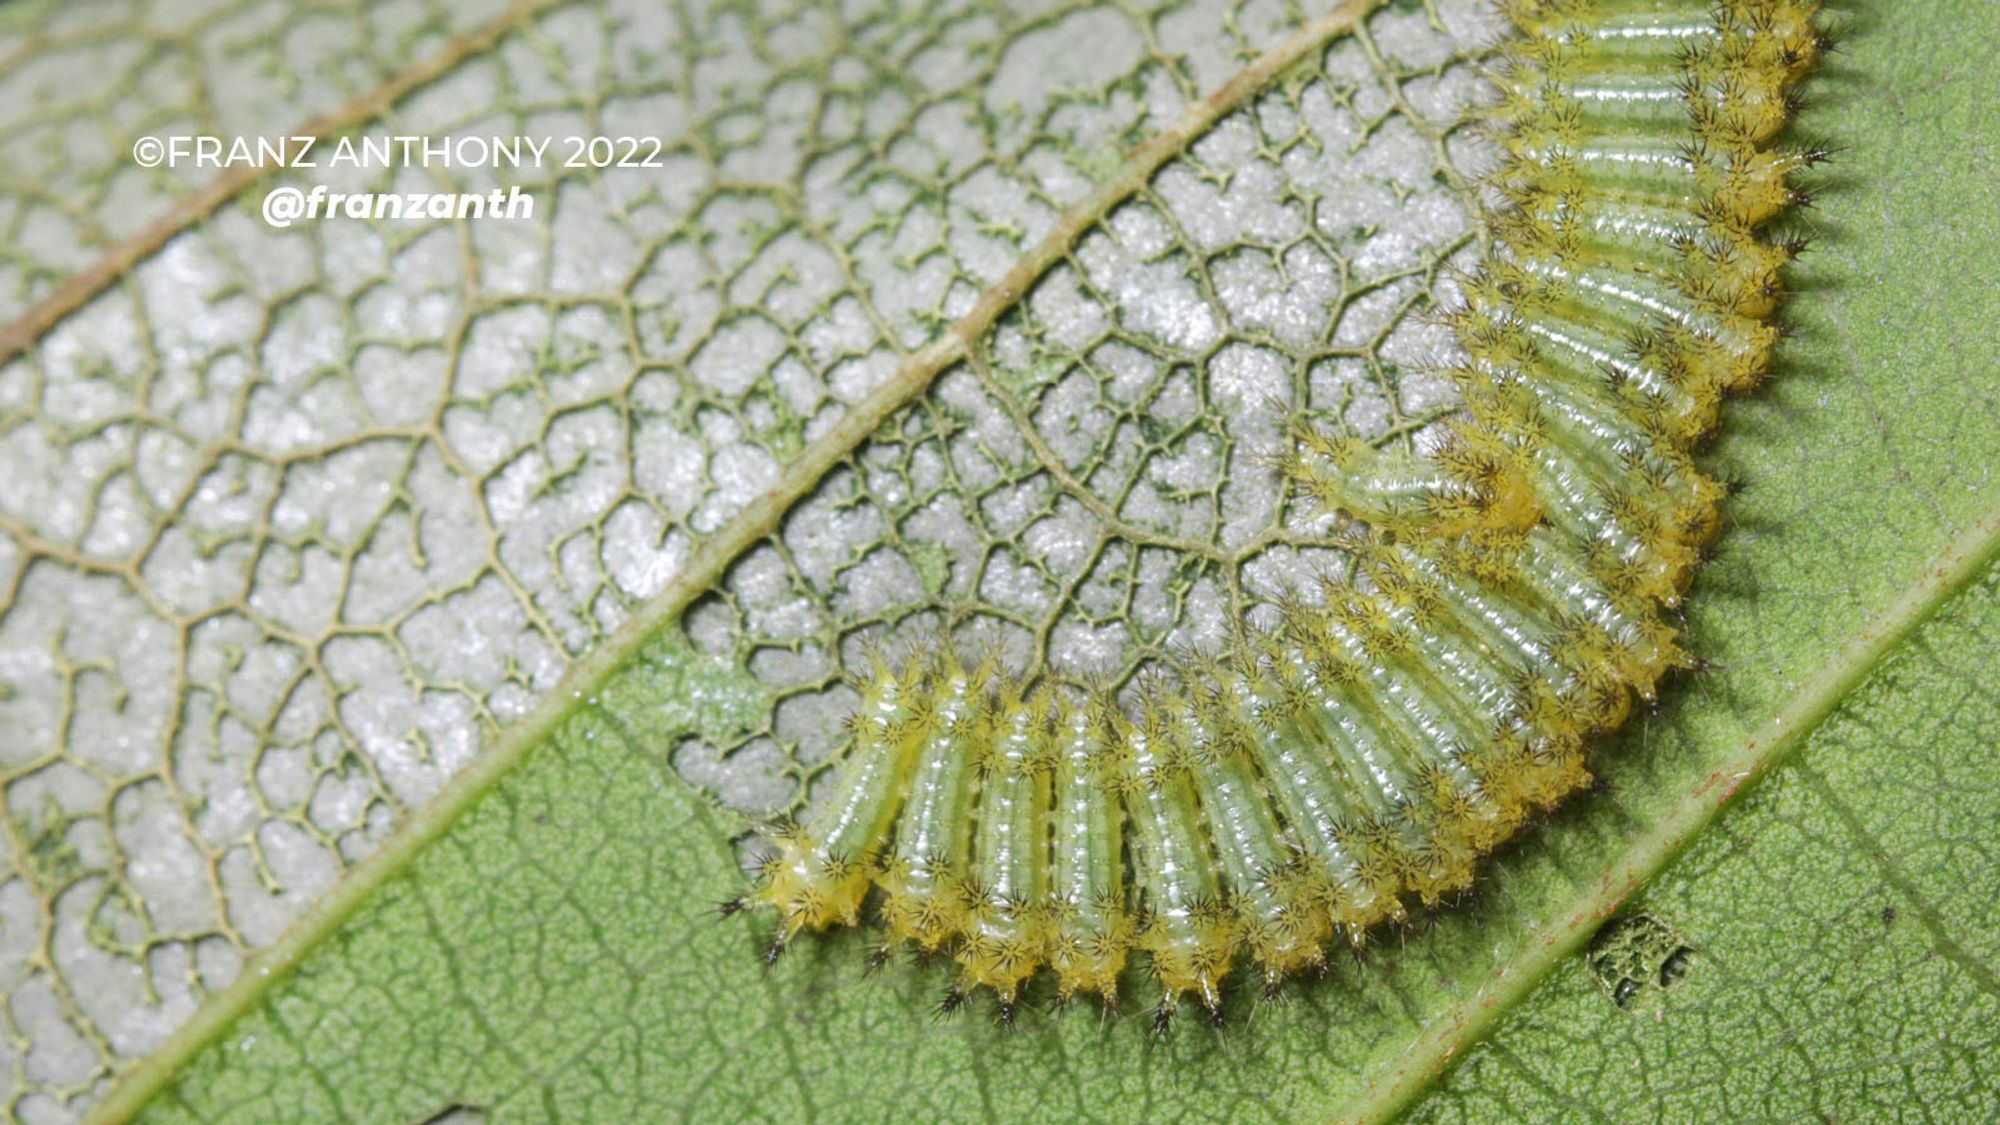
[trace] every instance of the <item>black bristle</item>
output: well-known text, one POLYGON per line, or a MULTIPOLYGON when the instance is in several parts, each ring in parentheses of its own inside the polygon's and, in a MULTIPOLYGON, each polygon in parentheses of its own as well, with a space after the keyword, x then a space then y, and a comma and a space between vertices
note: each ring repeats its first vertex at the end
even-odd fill
POLYGON ((952 1015, 960 1009, 966 998, 966 993, 955 984, 946 990, 941 1000, 934 1010, 934 1019, 942 1020, 952 1015))

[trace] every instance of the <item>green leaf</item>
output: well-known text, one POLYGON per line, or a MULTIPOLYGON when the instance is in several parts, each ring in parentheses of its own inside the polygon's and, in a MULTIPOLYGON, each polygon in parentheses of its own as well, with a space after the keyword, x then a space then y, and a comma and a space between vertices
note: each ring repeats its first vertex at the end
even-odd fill
MULTIPOLYGON (((2000 259, 1992 138, 2000 133, 1988 80, 2000 20, 1941 0, 1906 5, 1863 27, 1815 88, 1809 126, 1847 154, 1820 196, 1818 252, 1798 274, 1797 338, 1770 388, 1733 407, 1714 462, 1747 482, 1723 554, 1698 583, 1690 629, 1710 665, 1602 751, 1606 790, 1574 802, 1496 860, 1477 900, 1238 1022, 1149 1040, 1142 1020, 1032 1017, 1011 1032, 926 1013, 945 980, 902 964, 864 981, 851 937, 804 945, 768 973, 755 960, 760 920, 716 920, 711 906, 738 888, 742 812, 788 807, 822 768, 840 661, 864 635, 943 628, 1004 647, 1024 664, 1108 654, 1110 672, 1250 611, 1300 560, 1282 497, 1257 491, 1251 454, 1275 439, 1262 393, 1338 411, 1356 433, 1405 441, 1443 403, 1413 374, 1425 352, 1405 314, 1421 306, 1438 262, 1466 247, 1455 138, 1428 123, 1467 78, 1451 39, 1430 28, 1465 6, 1398 3, 1357 37, 1337 10, 1288 40, 1285 21, 1121 13, 863 22, 833 51, 857 71, 804 61, 680 58, 710 101, 686 174, 755 165, 790 80, 883 113, 761 186, 742 175, 664 201, 622 199, 610 177, 548 186, 552 243, 477 228, 453 269, 422 275, 425 238, 390 230, 356 282, 330 229, 284 274, 246 217, 226 209, 142 250, 152 258, 68 317, 31 331, 22 359, 0 368, 0 427, 16 477, 58 490, 7 502, 0 527, 11 890, 9 1014, 17 1113, 72 1111, 125 1075, 100 1110, 206 1119, 1894 1116, 1913 1101, 1989 1118, 1994 993, 1991 734, 2000 714, 1976 673, 1992 664, 2000 445, 1990 263, 2000 259), (139 461, 144 434, 187 431, 180 490, 135 535, 95 526, 71 476, 104 494, 158 464, 139 461), (188 341, 163 282, 216 256, 202 311, 240 301, 243 340, 188 341), (219 421, 166 394, 183 353, 254 358, 262 379, 215 386, 219 421), (401 796, 383 766, 476 726, 485 746, 433 800, 459 757, 401 796), (398 419, 369 373, 452 373, 428 411, 398 419), (187 852, 206 915, 179 922, 147 860, 187 852), (274 941, 228 864, 268 867, 284 916, 315 903, 274 941), (388 481, 377 516, 315 511, 309 484, 388 481), (324 825, 310 795, 354 778, 378 821, 324 825), (119 999, 93 983, 91 948, 170 998, 119 999), (380 847, 337 881, 270 863, 303 836, 337 869, 380 847), (273 796, 260 756, 307 754, 304 795, 273 796), (94 762, 91 721, 151 748, 134 761, 94 762), (230 972, 184 968, 205 950, 269 948, 230 972), (138 643, 119 648, 81 606, 104 605, 138 643), (1586 954, 1599 923, 1626 907, 1656 921, 1623 923, 1586 954), (285 424, 358 420, 287 446, 285 424), (150 839, 120 833, 159 806, 169 823, 150 839), (649 286, 629 241, 673 266, 649 286), (616 265, 608 280, 562 250, 583 246, 616 265), (779 410, 759 376, 811 392, 779 410), (636 325, 637 353, 588 317, 636 325), (341 609, 310 614, 313 590, 344 591, 341 609), (927 117, 906 94, 941 79, 927 117), (205 759, 231 783, 182 780, 205 759)), ((414 133, 494 96, 636 99, 644 51, 615 56, 603 11, 520 7, 454 42, 442 26, 410 34, 414 133)), ((24 271, 10 318, 69 267, 24 271)))

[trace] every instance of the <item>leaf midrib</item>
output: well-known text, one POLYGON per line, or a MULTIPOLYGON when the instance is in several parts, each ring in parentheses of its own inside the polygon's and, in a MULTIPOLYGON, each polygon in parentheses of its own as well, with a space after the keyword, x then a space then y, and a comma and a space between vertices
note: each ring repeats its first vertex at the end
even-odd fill
MULTIPOLYGON (((233 982, 210 996, 160 1047, 127 1069, 89 1116, 92 1121, 124 1121, 168 1084, 186 1062, 214 1041, 438 838, 557 728, 593 691, 718 581, 736 559, 772 534, 791 507, 948 368, 962 359, 1047 270, 1066 258, 1076 241, 1215 125, 1297 63, 1355 29, 1388 0, 1343 0, 1246 65, 1130 153, 1113 174, 1060 214, 1054 226, 937 339, 906 355, 898 369, 789 463, 774 484, 698 545, 669 583, 611 635, 570 665, 559 683, 396 830, 377 852, 351 869, 308 907, 274 943, 246 960, 233 982)), ((214 181, 59 286, 18 320, 0 327, 0 364, 9 360, 180 232, 266 177, 262 169, 249 169, 214 181)), ((390 79, 384 86, 296 130, 317 135, 360 126, 499 40, 521 23, 568 0, 518 0, 509 10, 390 79)))

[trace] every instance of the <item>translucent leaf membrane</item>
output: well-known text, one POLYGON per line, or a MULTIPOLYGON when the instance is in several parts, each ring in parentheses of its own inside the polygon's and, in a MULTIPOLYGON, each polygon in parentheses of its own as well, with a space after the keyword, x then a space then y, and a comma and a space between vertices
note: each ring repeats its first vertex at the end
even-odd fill
MULTIPOLYGON (((1460 301, 1443 312, 1461 353, 1447 368, 1463 406, 1418 448, 1374 443, 1305 411, 1292 420, 1277 476, 1306 503, 1342 518, 1330 542, 1351 560, 1344 571, 1274 597, 1270 628, 1229 630, 1211 658, 1184 660, 1122 697, 1107 683, 1055 687, 1038 716, 972 698, 1022 692, 1013 676, 967 675, 947 640, 861 681, 863 704, 916 678, 925 718, 909 741, 913 762, 876 785, 902 808, 861 860, 881 890, 887 948, 974 946, 973 907, 997 881, 1067 888, 1007 906, 1016 924, 1002 975, 985 956, 968 957, 949 1004, 977 984, 993 986, 1006 1013, 1032 969, 1050 963, 1076 902, 1078 856, 1117 856, 1123 873, 1089 892, 1119 919, 1094 931, 1145 955, 1163 1022, 1187 996, 1219 1016, 1224 982, 1247 961, 1269 988, 1320 963, 1334 934, 1358 944, 1373 925, 1469 888, 1478 858, 1587 780, 1585 750, 1686 658, 1666 620, 1716 530, 1723 489, 1692 462, 1724 399, 1765 373, 1777 333, 1765 322, 1787 252, 1764 229, 1794 198, 1786 176, 1816 156, 1775 146, 1793 86, 1822 50, 1813 3, 1525 2, 1503 5, 1518 34, 1498 50, 1498 99, 1479 113, 1504 156, 1484 181, 1505 203, 1460 301), (1017 851, 965 850, 978 816, 1012 815, 980 795, 994 786, 1051 804, 1019 821, 1056 826, 1036 842, 1051 877, 1020 878, 1017 851), (973 766, 1012 740, 1016 758, 1068 780, 1032 789, 973 766), (1057 768, 1087 729, 1087 760, 1057 768)), ((852 896, 850 856, 800 867, 838 803, 787 829, 744 902, 777 908, 775 955, 802 929, 823 926, 822 887, 852 896)), ((1116 980, 1057 970, 1059 1000, 1085 987, 1115 1002, 1116 980)), ((859 741, 860 764, 836 772, 873 771, 874 743, 859 741)), ((978 370, 989 387, 1006 379, 998 363, 978 370)))

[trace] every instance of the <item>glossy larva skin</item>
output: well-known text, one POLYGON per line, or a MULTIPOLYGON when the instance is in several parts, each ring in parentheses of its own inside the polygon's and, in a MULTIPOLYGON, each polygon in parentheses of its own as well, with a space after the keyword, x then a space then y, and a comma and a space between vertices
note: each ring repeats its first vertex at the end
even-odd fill
POLYGON ((1004 1005, 1011 1005, 1021 984, 1048 960, 1051 937, 1049 834, 1054 745, 1042 731, 1051 702, 1045 695, 1026 700, 1011 696, 1000 703, 977 764, 978 781, 974 851, 978 875, 970 889, 971 904, 956 955, 966 982, 991 988, 1004 1005))
POLYGON ((935 651, 864 677, 840 784, 804 825, 784 825, 743 904, 777 908, 776 952, 801 931, 856 923, 872 887, 890 946, 951 952, 960 968, 949 1002, 983 986, 1010 1012, 1025 984, 1050 968, 1059 1000, 1088 992, 1113 1003, 1132 953, 1142 953, 1167 1014, 1186 996, 1214 1011, 1239 966, 1270 987, 1323 963, 1327 947, 1471 885, 1478 858, 1585 781, 1584 748, 1686 660, 1666 619, 1720 522, 1722 490, 1692 459, 1727 394, 1755 384, 1771 362, 1780 270, 1795 251, 1763 231, 1795 198, 1786 176, 1815 157, 1772 144, 1791 109, 1790 90, 1823 50, 1813 3, 1754 0, 1503 0, 1519 36, 1505 48, 1489 124, 1507 159, 1489 182, 1508 204, 1489 221, 1494 245, 1449 317, 1465 357, 1453 371, 1465 408, 1431 455, 1401 458, 1300 423, 1283 472, 1302 494, 1350 518, 1354 573, 1283 606, 1283 625, 1152 683, 1133 701, 1060 684, 1028 696, 1004 674, 935 651))
POLYGON ((1060 704, 1047 735, 1053 772, 1049 893, 1049 962, 1057 976, 1058 995, 1064 999, 1082 992, 1113 996, 1126 961, 1133 929, 1123 869, 1123 796, 1128 776, 1111 750, 1111 724, 1104 708, 1060 704))

